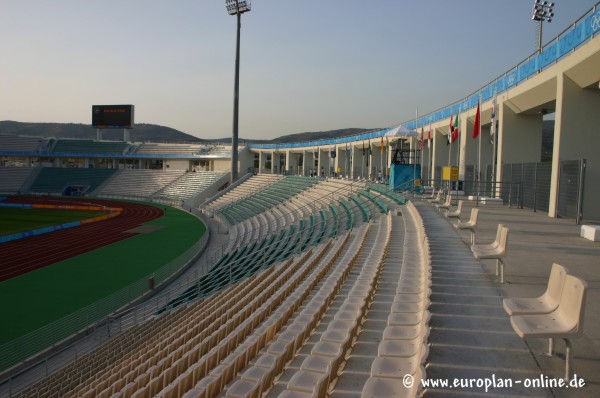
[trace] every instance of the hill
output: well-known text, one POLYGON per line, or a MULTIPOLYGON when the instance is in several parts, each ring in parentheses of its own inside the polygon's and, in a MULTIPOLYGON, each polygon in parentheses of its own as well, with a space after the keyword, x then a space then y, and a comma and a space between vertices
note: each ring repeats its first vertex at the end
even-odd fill
MULTIPOLYGON (((31 136, 44 137, 84 139, 96 139, 96 130, 91 125, 66 123, 27 123, 12 121, 0 121, 0 134, 13 134, 31 136)), ((136 124, 135 128, 131 130, 131 140, 136 141, 171 142, 202 142, 206 141, 174 129, 163 126, 151 124, 136 124)), ((121 140, 124 132, 120 129, 103 131, 103 138, 109 140, 121 140)))
MULTIPOLYGON (((96 139, 96 131, 91 125, 67 123, 28 123, 13 121, 0 121, 0 134, 11 134, 42 137, 85 139, 96 139)), ((131 140, 139 142, 147 141, 158 142, 185 142, 189 143, 196 142, 217 142, 225 144, 231 144, 231 137, 207 140, 196 137, 168 127, 158 125, 139 123, 131 131, 131 140)), ((240 137, 239 144, 256 143, 290 143, 334 138, 357 134, 374 130, 372 129, 348 128, 336 130, 315 132, 306 132, 282 136, 271 140, 262 140, 240 137)), ((121 140, 123 136, 123 130, 103 130, 103 138, 109 140, 121 140)))

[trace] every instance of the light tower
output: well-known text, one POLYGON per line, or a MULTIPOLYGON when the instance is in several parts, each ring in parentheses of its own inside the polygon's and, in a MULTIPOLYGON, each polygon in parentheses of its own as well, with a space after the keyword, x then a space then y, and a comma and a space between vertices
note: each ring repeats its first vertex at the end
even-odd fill
POLYGON ((233 131, 232 136, 232 152, 230 185, 238 179, 238 132, 239 110, 239 79, 240 57, 240 41, 241 15, 245 12, 249 12, 251 8, 250 0, 225 0, 227 10, 230 15, 237 15, 237 28, 236 51, 235 76, 234 91, 233 131))
POLYGON ((555 4, 544 1, 543 3, 539 0, 535 0, 533 11, 532 20, 539 22, 538 29, 538 50, 541 54, 542 48, 542 26, 544 21, 551 22, 554 16, 553 9, 555 4))

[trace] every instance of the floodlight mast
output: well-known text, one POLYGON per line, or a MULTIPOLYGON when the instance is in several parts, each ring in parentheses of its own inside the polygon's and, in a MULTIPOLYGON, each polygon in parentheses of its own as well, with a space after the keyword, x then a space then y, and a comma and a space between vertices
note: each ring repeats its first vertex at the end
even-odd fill
POLYGON ((553 10, 555 3, 549 3, 545 0, 543 3, 539 0, 535 0, 533 10, 532 20, 539 22, 538 29, 538 50, 540 54, 542 50, 542 26, 544 21, 551 22, 554 15, 553 10))
POLYGON ((230 15, 237 15, 237 26, 236 49, 235 77, 234 90, 234 108, 233 121, 232 144, 231 171, 230 184, 233 184, 238 178, 238 141, 239 109, 239 80, 240 58, 240 43, 241 15, 245 12, 249 12, 251 8, 250 0, 225 0, 227 10, 230 15))

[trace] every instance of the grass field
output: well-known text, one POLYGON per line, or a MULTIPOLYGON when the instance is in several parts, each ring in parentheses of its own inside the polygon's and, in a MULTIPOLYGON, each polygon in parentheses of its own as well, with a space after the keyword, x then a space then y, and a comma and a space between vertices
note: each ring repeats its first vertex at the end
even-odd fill
POLYGON ((104 212, 90 211, 62 210, 44 209, 29 209, 6 207, 0 207, 0 220, 3 220, 0 224, 0 236, 3 236, 61 224, 69 222, 82 220, 108 214, 104 212))
POLYGON ((0 315, 3 326, 0 330, 0 344, 5 343, 58 319, 113 293, 146 276, 175 258, 199 240, 205 232, 204 224, 188 213, 175 209, 169 209, 165 216, 144 224, 159 226, 157 230, 139 235, 0 283, 0 302, 5 303, 0 310, 0 315))

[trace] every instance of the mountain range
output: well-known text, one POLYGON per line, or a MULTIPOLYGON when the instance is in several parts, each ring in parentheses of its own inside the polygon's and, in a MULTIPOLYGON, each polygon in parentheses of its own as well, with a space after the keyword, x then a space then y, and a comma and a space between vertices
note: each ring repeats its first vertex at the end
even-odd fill
MULTIPOLYGON (((0 121, 0 134, 9 134, 53 138, 96 139, 96 130, 91 125, 68 123, 35 123, 11 121, 0 121)), ((131 140, 135 142, 169 142, 173 143, 184 142, 188 143, 207 142, 216 142, 224 144, 231 143, 231 137, 215 139, 202 139, 169 127, 152 124, 139 123, 130 132, 131 140)), ((270 140, 263 140, 239 137, 240 143, 272 143, 299 142, 347 136, 374 130, 376 129, 345 128, 336 130, 315 132, 306 132, 283 136, 270 140)), ((120 129, 107 129, 102 132, 103 140, 122 140, 124 132, 120 129)))

